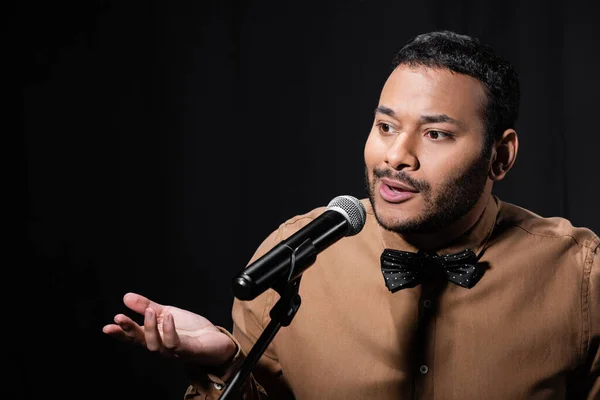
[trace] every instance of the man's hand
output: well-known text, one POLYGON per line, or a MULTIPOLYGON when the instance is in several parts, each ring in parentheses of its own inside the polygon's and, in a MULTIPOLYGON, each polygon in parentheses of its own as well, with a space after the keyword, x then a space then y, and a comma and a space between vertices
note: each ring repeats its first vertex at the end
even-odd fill
POLYGON ((151 351, 170 357, 180 357, 183 361, 202 366, 216 366, 224 364, 232 358, 236 351, 236 344, 225 334, 220 331, 207 319, 197 314, 176 307, 162 305, 154 302, 145 297, 135 293, 126 293, 123 299, 124 304, 133 311, 144 316, 144 325, 140 326, 129 317, 123 314, 119 314, 114 317, 115 324, 109 324, 103 327, 103 332, 120 340, 145 346, 151 351))

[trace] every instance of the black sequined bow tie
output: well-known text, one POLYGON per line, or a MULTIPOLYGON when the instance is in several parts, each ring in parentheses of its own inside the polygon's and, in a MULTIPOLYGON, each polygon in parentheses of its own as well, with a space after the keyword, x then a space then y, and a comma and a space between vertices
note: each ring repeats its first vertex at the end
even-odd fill
POLYGON ((411 288, 435 276, 445 276, 452 282, 466 288, 471 288, 477 283, 483 274, 482 269, 477 266, 478 258, 472 250, 468 249, 456 254, 438 255, 420 251, 416 253, 389 249, 385 249, 381 256, 381 268, 386 286, 392 293, 405 288, 411 288))

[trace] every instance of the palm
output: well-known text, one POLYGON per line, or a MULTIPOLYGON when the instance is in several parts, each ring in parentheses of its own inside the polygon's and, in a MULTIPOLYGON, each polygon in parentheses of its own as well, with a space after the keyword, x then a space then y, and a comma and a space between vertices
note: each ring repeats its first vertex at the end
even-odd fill
POLYGON ((213 324, 207 319, 199 315, 186 310, 171 306, 163 306, 159 312, 157 309, 157 319, 159 330, 162 333, 164 318, 165 314, 171 314, 174 319, 177 333, 180 335, 184 335, 192 337, 197 337, 207 330, 212 331, 216 330, 213 324))

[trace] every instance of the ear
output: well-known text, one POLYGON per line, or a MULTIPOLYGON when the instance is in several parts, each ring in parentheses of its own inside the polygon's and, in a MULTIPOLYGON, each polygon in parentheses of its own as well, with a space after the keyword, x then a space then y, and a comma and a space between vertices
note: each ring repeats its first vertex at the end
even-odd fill
POLYGON ((513 129, 507 129, 502 135, 500 139, 495 142, 493 150, 489 173, 489 178, 493 181, 499 181, 503 179, 508 171, 511 169, 515 162, 518 150, 518 139, 517 132, 513 129))

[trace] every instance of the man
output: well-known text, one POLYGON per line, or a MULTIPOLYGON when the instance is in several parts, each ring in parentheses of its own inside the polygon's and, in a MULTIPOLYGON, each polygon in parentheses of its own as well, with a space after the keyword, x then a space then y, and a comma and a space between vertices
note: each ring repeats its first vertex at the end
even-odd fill
MULTIPOLYGON (((280 330, 243 387, 244 398, 349 399, 600 399, 600 238, 588 229, 576 228, 562 218, 544 218, 494 197, 491 188, 513 167, 518 151, 518 137, 514 128, 519 106, 519 83, 513 68, 476 39, 443 30, 421 35, 408 42, 395 57, 393 69, 382 90, 371 131, 364 150, 369 200, 362 200, 367 210, 367 221, 360 234, 344 238, 318 255, 315 265, 303 273, 300 293, 303 303, 291 325, 280 330)), ((147 346, 151 350, 183 359, 191 372, 186 399, 218 398, 265 327, 278 294, 270 289, 251 301, 233 301, 233 335, 192 312, 158 304, 132 292, 124 297, 125 304, 134 311, 146 315, 143 327, 121 313, 103 332, 147 346)), ((251 262, 323 213, 323 207, 286 221, 261 244, 251 262)))

